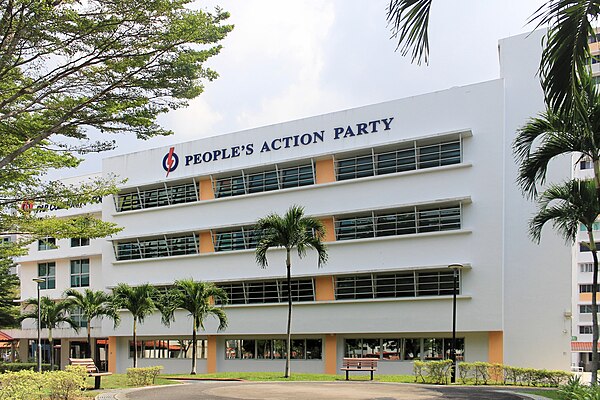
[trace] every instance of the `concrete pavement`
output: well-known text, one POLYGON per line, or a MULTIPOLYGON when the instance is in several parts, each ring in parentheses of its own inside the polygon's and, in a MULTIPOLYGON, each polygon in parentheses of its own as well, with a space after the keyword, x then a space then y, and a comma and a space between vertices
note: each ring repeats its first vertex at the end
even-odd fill
POLYGON ((431 400, 438 399, 461 400, 481 400, 488 399, 499 400, 544 399, 538 396, 518 394, 511 391, 490 387, 441 386, 368 382, 254 382, 195 381, 180 385, 173 385, 121 390, 102 394, 96 400, 167 400, 171 399, 182 400, 304 400, 308 399, 323 400, 343 399, 348 400, 431 400))

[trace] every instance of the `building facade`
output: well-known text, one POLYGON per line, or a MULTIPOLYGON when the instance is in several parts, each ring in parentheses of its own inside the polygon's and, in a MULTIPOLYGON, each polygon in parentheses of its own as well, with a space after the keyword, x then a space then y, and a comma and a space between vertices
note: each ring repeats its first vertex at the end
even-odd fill
MULTIPOLYGON (((539 61, 541 32, 501 40, 499 47, 501 78, 492 81, 105 159, 102 173, 129 179, 117 195, 102 201, 102 218, 125 228, 118 235, 90 246, 98 253, 90 254, 89 287, 110 289, 121 282, 169 287, 176 279, 192 278, 216 283, 228 292, 231 304, 224 306, 230 323, 225 331, 216 331, 217 322, 208 318, 199 343, 199 372, 246 371, 281 371, 284 365, 286 320, 287 316, 284 250, 269 251, 269 267, 260 269, 254 258, 257 235, 252 225, 270 212, 283 213, 294 203, 305 207, 306 214, 320 219, 327 229, 328 263, 318 269, 316 255, 293 259, 292 371, 336 374, 344 356, 381 357, 380 373, 411 373, 413 359, 440 359, 449 356, 452 321, 453 275, 447 265, 459 263, 466 267, 460 272, 457 311, 458 359, 553 369, 567 369, 570 363, 571 285, 572 248, 548 228, 538 246, 528 238, 528 220, 536 210, 515 185, 517 169, 511 147, 518 128, 544 107, 536 72, 539 61)), ((119 328, 104 320, 95 333, 110 371, 124 372, 136 347, 141 355, 139 365, 163 365, 166 372, 188 372, 192 321, 181 311, 169 329, 163 326, 157 313, 138 326, 138 344, 131 343, 131 317, 124 311, 119 328)), ((24 298, 33 296, 35 288, 30 279, 42 273, 40 265, 56 261, 56 281, 65 287, 43 290, 54 297, 74 280, 64 272, 81 254, 68 255, 61 246, 59 256, 35 250, 20 263, 24 298)), ((556 160, 549 172, 549 182, 570 177, 571 159, 556 160)), ((71 332, 65 329, 65 342, 76 341, 71 332)), ((61 341, 63 360, 68 346, 61 341)))

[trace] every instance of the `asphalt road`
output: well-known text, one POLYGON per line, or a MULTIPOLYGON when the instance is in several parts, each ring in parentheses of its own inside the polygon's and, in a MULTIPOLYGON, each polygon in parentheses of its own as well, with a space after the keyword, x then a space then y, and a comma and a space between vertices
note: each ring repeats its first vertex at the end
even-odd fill
POLYGON ((141 389, 118 395, 118 399, 123 400, 270 400, 330 400, 334 399, 353 400, 428 400, 432 399, 477 400, 489 399, 498 400, 517 400, 527 398, 516 394, 492 388, 433 386, 401 384, 390 384, 373 382, 237 382, 197 381, 182 385, 173 385, 141 389))

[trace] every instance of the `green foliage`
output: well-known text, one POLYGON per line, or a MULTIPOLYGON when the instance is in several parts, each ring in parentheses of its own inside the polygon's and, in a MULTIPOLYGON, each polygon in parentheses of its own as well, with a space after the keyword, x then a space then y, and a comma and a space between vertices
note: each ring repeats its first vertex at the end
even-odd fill
POLYGON ((85 380, 88 376, 87 368, 85 366, 79 365, 68 365, 65 367, 65 371, 66 371, 79 376, 85 381, 85 380))
POLYGON ((452 368, 452 360, 428 361, 424 362, 424 361, 415 360, 414 363, 415 382, 417 381, 417 377, 420 377, 423 383, 447 384, 449 382, 452 368))
MULTIPOLYGON (((131 313, 133 318, 132 334, 134 343, 136 342, 137 330, 137 324, 143 322, 147 316, 153 313, 156 309, 156 305, 154 300, 158 295, 156 288, 148 284, 133 287, 124 283, 120 283, 113 289, 113 295, 112 300, 115 307, 125 309, 131 313)), ((133 368, 137 367, 137 350, 135 350, 133 360, 133 368)))
POLYGON ((146 386, 153 385, 157 376, 158 376, 163 368, 162 366, 152 366, 154 367, 134 368, 127 368, 127 382, 129 386, 146 386))
POLYGON ((45 395, 48 395, 49 400, 72 400, 76 399, 79 393, 84 386, 85 382, 85 377, 81 375, 80 371, 73 370, 46 372, 42 374, 28 370, 23 370, 16 372, 7 372, 0 375, 0 400, 29 400, 41 398, 45 395))
POLYGON ((111 295, 99 290, 97 291, 86 289, 82 292, 74 289, 67 289, 64 294, 67 302, 71 308, 76 307, 80 309, 83 317, 87 322, 87 357, 91 357, 91 350, 90 346, 91 340, 91 321, 96 318, 101 319, 105 317, 113 320, 116 327, 119 323, 120 319, 111 295))
POLYGON ((44 384, 44 375, 28 370, 23 370, 16 372, 9 372, 0 374, 0 400, 30 400, 40 398, 43 392, 42 391, 44 384))
POLYGON ((76 371, 72 372, 68 371, 52 371, 44 374, 44 387, 48 389, 50 394, 49 396, 50 400, 70 400, 75 399, 77 395, 85 386, 85 376, 82 376, 81 371, 76 371))
POLYGON ((14 301, 19 298, 19 278, 15 275, 10 273, 10 269, 14 264, 11 260, 0 258, 0 328, 16 327, 18 324, 19 308, 14 301))
POLYGON ((532 386, 540 386, 557 387, 566 382, 573 375, 569 372, 557 370, 555 371, 542 369, 524 368, 515 367, 499 364, 492 364, 484 362, 475 362, 471 363, 465 362, 458 363, 458 374, 463 384, 476 384, 474 385, 493 383, 532 386))
POLYGON ((156 303, 157 307, 162 315, 162 322, 168 326, 175 318, 174 313, 176 309, 182 309, 187 311, 193 322, 192 327, 192 366, 191 373, 196 375, 196 360, 197 362, 196 350, 197 330, 200 329, 204 330, 204 320, 210 315, 218 319, 219 323, 218 330, 222 330, 226 328, 227 324, 227 317, 223 309, 223 305, 227 304, 228 300, 227 294, 224 290, 209 282, 195 281, 191 279, 178 280, 174 282, 174 286, 163 295, 159 299, 156 303), (215 306, 213 302, 219 302, 220 306, 215 306))
MULTIPOLYGON (((0 373, 11 372, 16 372, 24 370, 28 370, 33 371, 37 370, 37 363, 29 362, 25 363, 25 362, 4 363, 0 362, 0 373)), ((48 364, 42 364, 42 371, 50 371, 50 365, 48 364)))

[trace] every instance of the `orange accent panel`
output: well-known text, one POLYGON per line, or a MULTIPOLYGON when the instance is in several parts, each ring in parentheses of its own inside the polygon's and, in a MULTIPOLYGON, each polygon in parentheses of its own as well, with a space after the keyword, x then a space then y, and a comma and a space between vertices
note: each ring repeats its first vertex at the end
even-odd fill
POLYGON ((200 232, 200 243, 199 247, 200 253, 213 253, 214 251, 214 247, 212 237, 212 235, 210 231, 205 231, 207 232, 200 232))
MULTIPOLYGON (((591 302, 592 300, 592 294, 590 293, 580 293, 579 296, 579 301, 584 302, 591 302)), ((600 300, 600 293, 598 294, 597 295, 597 300, 600 300)))
POLYGON ((325 374, 336 375, 337 373, 337 338, 335 334, 328 334, 325 338, 325 374))
POLYGON ((492 331, 488 333, 488 363, 496 363, 503 364, 503 331, 492 331))
POLYGON ((316 301, 323 301, 334 300, 334 291, 333 278, 330 276, 319 276, 315 278, 316 292, 316 301))
POLYGON ((117 367, 116 363, 117 357, 117 339, 115 336, 111 336, 109 337, 108 338, 108 372, 117 373, 117 367))
POLYGON ((333 157, 329 159, 319 160, 315 162, 316 174, 316 183, 319 184, 331 182, 336 182, 335 173, 334 162, 333 157))
POLYGON ((207 338, 207 373, 217 373, 217 336, 209 335, 207 338))
POLYGON ((207 200, 214 199, 214 193, 212 183, 210 179, 201 179, 200 182, 200 191, 199 195, 201 200, 207 200))
POLYGON ((328 242, 332 242, 336 240, 335 233, 335 229, 333 217, 329 217, 325 218, 321 218, 320 220, 324 226, 326 231, 324 241, 328 242))
POLYGON ((597 42, 593 43, 589 43, 589 48, 591 53, 594 53, 599 51, 600 49, 600 44, 597 42))

